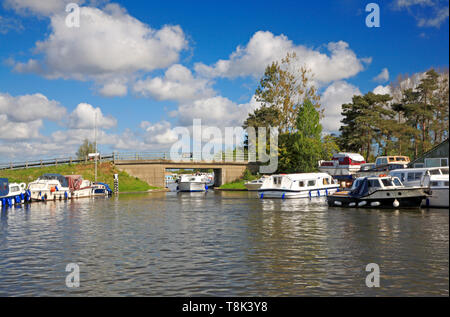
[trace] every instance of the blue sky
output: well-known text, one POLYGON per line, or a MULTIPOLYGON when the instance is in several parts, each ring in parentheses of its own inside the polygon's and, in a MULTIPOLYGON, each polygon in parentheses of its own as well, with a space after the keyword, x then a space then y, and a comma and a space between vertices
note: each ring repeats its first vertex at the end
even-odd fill
POLYGON ((168 2, 132 1, 75 1, 81 5, 80 28, 68 28, 64 21, 68 14, 63 10, 69 1, 3 0, 0 9, 0 161, 17 160, 73 154, 84 137, 93 137, 93 114, 97 112, 100 148, 103 152, 166 149, 177 139, 172 129, 177 126, 188 126, 195 117, 207 126, 239 126, 251 110, 258 106, 252 99, 258 80, 267 64, 290 51, 296 51, 300 62, 306 64, 315 75, 325 111, 324 128, 330 132, 339 130, 340 104, 351 100, 353 94, 387 90, 386 86, 400 74, 413 74, 425 71, 431 67, 449 67, 448 0, 412 0, 376 1, 380 9, 380 28, 368 28, 365 23, 367 2, 354 0, 332 1, 172 1, 168 2))

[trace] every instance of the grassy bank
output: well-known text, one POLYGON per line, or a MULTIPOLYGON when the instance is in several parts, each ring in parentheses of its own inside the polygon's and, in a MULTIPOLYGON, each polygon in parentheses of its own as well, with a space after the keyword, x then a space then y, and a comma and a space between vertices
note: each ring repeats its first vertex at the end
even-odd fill
MULTIPOLYGON (((27 183, 27 184, 35 180, 44 173, 55 173, 65 175, 82 175, 84 179, 94 181, 95 178, 94 163, 88 163, 86 164, 75 164, 51 166, 39 168, 34 168, 18 170, 4 170, 0 171, 0 178, 8 178, 10 182, 27 183)), ((145 182, 124 172, 119 171, 109 162, 98 164, 97 181, 107 183, 113 190, 113 175, 117 173, 119 176, 119 192, 132 192, 147 191, 151 189, 159 189, 156 187, 152 187, 145 182)))
POLYGON ((252 175, 247 169, 243 174, 242 178, 233 182, 227 183, 219 187, 219 189, 223 189, 240 190, 246 190, 246 187, 243 185, 248 181, 250 181, 255 180, 260 178, 260 176, 256 175, 252 175))

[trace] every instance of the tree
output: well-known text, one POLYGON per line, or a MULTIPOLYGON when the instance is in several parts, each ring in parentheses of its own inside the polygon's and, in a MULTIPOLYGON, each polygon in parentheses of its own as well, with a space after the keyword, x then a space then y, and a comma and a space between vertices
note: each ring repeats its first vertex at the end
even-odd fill
POLYGON ((320 121, 320 114, 311 101, 306 100, 298 110, 296 121, 296 133, 282 135, 285 139, 281 148, 279 162, 279 170, 285 172, 312 172, 317 170, 318 161, 323 157, 323 150, 321 138, 322 128, 320 121))
POLYGON ((266 67, 265 72, 255 93, 256 100, 262 103, 263 107, 269 108, 277 108, 279 111, 279 124, 280 134, 291 132, 295 132, 297 115, 297 109, 302 105, 305 100, 310 100, 316 109, 320 109, 320 97, 317 93, 316 89, 312 83, 312 78, 311 71, 303 66, 297 69, 299 62, 295 53, 289 53, 281 60, 281 64, 277 61, 266 67))
POLYGON ((88 155, 90 153, 95 153, 96 149, 96 145, 95 142, 91 142, 87 139, 85 139, 83 143, 80 146, 77 152, 76 153, 77 158, 80 159, 85 159, 88 155))

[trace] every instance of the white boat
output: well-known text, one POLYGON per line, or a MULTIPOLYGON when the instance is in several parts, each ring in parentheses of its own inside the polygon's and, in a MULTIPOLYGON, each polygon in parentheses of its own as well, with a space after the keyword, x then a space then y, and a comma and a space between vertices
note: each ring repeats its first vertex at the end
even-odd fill
POLYGON ((98 182, 92 184, 92 196, 108 196, 112 195, 112 191, 109 186, 108 184, 98 182))
POLYGON ((362 164, 366 164, 364 157, 359 154, 355 153, 349 153, 339 152, 341 153, 334 154, 331 161, 319 161, 319 171, 328 174, 332 176, 350 176, 354 174, 360 170, 362 164))
POLYGON ((178 178, 176 182, 178 183, 177 190, 180 192, 202 192, 207 190, 207 185, 208 179, 203 175, 181 175, 179 179, 178 178))
POLYGON ((261 198, 307 198, 327 196, 335 192, 339 189, 339 185, 328 173, 299 173, 297 174, 286 174, 272 175, 265 180, 263 185, 258 191, 261 198))
POLYGON ((8 179, 4 178, 0 178, 0 207, 4 207, 11 206, 24 203, 29 201, 30 197, 29 192, 27 192, 25 183, 9 183, 8 179))
POLYGON ((268 176, 264 176, 260 178, 259 179, 247 182, 243 185, 247 188, 248 191, 257 191, 263 186, 265 179, 266 181, 269 177, 268 176))
POLYGON ((80 175, 66 175, 65 177, 67 180, 71 195, 71 198, 82 198, 91 197, 92 195, 93 189, 91 181, 83 179, 84 178, 80 175))
POLYGON ((449 167, 433 167, 431 168, 413 168, 393 170, 389 174, 392 176, 398 177, 406 187, 428 187, 432 196, 423 201, 423 206, 432 207, 449 207, 449 167))
POLYGON ((71 194, 67 179, 63 175, 57 174, 44 174, 35 181, 29 184, 28 187, 32 200, 36 201, 40 201, 53 200, 59 199, 59 200, 71 198, 71 194))

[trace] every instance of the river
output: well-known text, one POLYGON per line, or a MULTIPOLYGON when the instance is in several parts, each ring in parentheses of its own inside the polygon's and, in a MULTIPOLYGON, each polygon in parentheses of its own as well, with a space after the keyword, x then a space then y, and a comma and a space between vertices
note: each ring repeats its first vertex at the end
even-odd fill
POLYGON ((432 209, 412 210, 373 210, 329 208, 323 200, 260 200, 254 193, 209 191, 208 193, 162 193, 121 195, 117 197, 41 203, 1 211, 0 230, 0 296, 256 296, 449 296, 449 210, 432 209), (380 287, 367 288, 365 280, 368 273, 365 269, 368 263, 376 263, 380 270, 380 287), (66 265, 76 263, 80 273, 80 285, 76 288, 66 287, 66 265))

